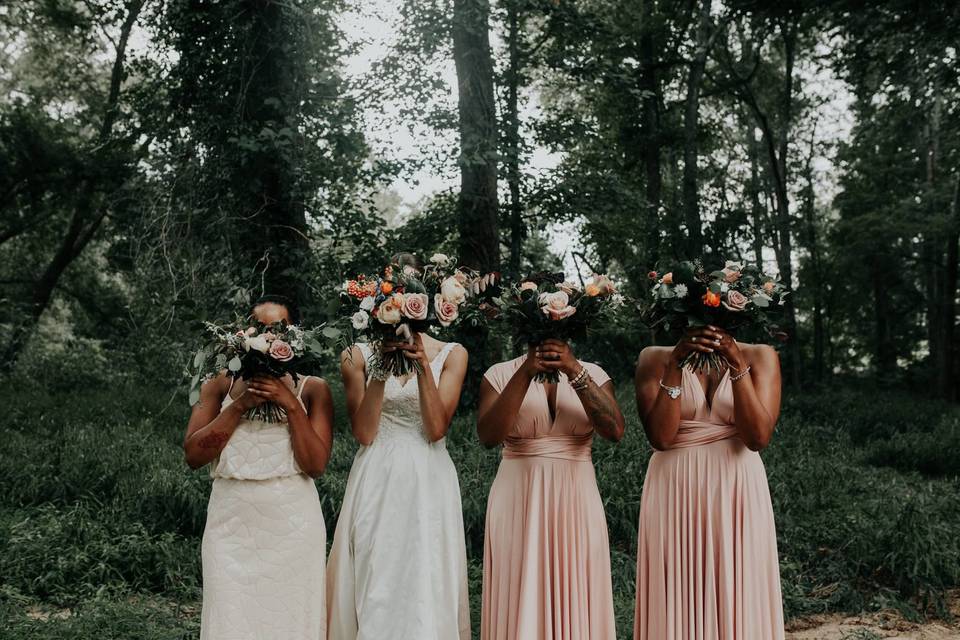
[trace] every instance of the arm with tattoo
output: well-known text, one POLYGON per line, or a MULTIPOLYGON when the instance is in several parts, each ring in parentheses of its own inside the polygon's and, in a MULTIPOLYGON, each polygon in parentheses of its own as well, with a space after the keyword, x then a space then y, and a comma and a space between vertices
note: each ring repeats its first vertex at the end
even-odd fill
POLYGON ((614 394, 612 382, 606 382, 602 387, 597 385, 588 375, 586 385, 575 390, 594 428, 602 437, 615 442, 619 441, 623 436, 625 428, 625 421, 614 394))
POLYGON ((193 407, 183 445, 187 464, 194 469, 200 468, 216 459, 233 434, 246 411, 260 402, 247 391, 221 411, 220 407, 223 399, 229 391, 229 380, 225 375, 202 384, 200 401, 193 407))

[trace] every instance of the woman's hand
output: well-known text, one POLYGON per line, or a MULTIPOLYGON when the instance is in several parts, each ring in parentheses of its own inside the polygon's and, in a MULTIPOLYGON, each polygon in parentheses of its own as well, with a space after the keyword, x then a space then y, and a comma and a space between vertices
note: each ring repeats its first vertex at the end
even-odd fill
POLYGON ((383 343, 383 353, 401 352, 403 356, 413 361, 421 363, 420 371, 426 370, 429 362, 426 356, 421 334, 417 332, 411 332, 411 341, 405 341, 385 340, 383 343))
POLYGON ((550 338, 540 343, 537 348, 537 356, 541 361, 544 368, 548 371, 562 372, 570 379, 579 373, 582 366, 573 353, 568 343, 562 340, 550 338))
POLYGON ((714 347, 716 352, 725 358, 733 374, 742 371, 747 364, 747 360, 745 356, 742 352, 737 342, 730 333, 722 328, 711 326, 706 327, 719 337, 719 343, 714 347))
POLYGON ((299 407, 299 402, 291 389, 281 379, 268 376, 257 376, 248 382, 248 391, 252 393, 264 402, 271 402, 284 410, 288 412, 299 407))
POLYGON ((244 390, 239 397, 234 400, 231 406, 236 406, 241 413, 244 414, 258 406, 268 401, 264 396, 252 392, 248 385, 244 390))
POLYGON ((540 349, 538 345, 530 345, 528 348, 527 357, 522 364, 520 368, 528 382, 534 379, 537 375, 551 371, 546 366, 540 354, 540 349))
POLYGON ((714 353, 722 346, 722 334, 716 327, 708 326, 688 327, 670 355, 670 363, 678 367, 691 353, 714 353))

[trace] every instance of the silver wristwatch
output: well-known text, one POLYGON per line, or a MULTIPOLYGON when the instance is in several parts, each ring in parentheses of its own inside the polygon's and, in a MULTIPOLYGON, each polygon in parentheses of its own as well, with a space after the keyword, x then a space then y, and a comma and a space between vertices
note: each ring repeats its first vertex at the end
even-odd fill
POLYGON ((670 398, 675 400, 681 395, 682 389, 680 386, 670 386, 663 383, 662 378, 659 382, 659 386, 666 391, 670 398))

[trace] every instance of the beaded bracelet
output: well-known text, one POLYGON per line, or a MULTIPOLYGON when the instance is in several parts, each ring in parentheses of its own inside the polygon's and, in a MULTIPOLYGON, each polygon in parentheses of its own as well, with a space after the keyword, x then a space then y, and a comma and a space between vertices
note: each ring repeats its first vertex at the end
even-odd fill
POLYGON ((574 378, 570 380, 570 386, 576 390, 580 390, 588 386, 589 378, 589 374, 586 369, 586 367, 581 366, 580 370, 574 378))
POLYGON ((751 370, 751 366, 748 365, 743 371, 730 378, 730 382, 736 382, 748 374, 751 370))

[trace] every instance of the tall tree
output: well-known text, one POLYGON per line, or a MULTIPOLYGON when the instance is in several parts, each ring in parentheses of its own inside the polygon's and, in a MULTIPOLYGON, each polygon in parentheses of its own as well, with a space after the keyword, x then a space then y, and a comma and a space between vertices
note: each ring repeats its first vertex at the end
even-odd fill
POLYGON ((452 33, 454 58, 458 82, 458 106, 460 149, 459 162, 461 183, 458 201, 459 257, 462 264, 483 271, 499 271, 500 259, 497 181, 498 152, 492 59, 489 38, 489 19, 490 9, 488 0, 454 0, 452 33))

